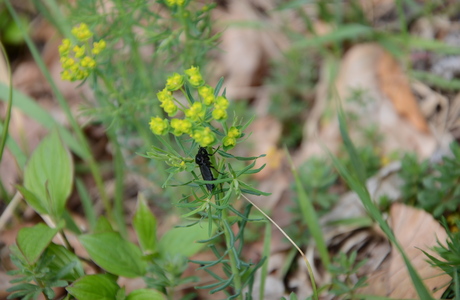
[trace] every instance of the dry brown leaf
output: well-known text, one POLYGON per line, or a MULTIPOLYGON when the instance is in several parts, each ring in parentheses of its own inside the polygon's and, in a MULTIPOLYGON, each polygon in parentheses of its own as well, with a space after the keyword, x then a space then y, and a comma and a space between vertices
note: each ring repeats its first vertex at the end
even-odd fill
MULTIPOLYGON (((446 275, 438 276, 443 270, 433 268, 426 260, 428 259, 421 250, 431 253, 430 248, 437 245, 437 240, 444 242, 447 237, 445 230, 430 214, 422 210, 397 203, 392 205, 390 213, 391 221, 391 225, 397 239, 400 243, 406 254, 430 291, 433 291, 446 285, 450 280, 450 276, 446 275)), ((393 298, 416 298, 417 294, 412 284, 404 262, 398 251, 393 246, 393 255, 389 271, 391 291, 389 296, 393 298)), ((443 290, 434 293, 435 298, 439 298, 442 294, 443 290)))
POLYGON ((413 94, 407 77, 402 70, 398 62, 387 52, 382 52, 382 53, 378 61, 377 74, 381 90, 393 104, 397 112, 405 117, 419 130, 426 133, 429 131, 426 121, 420 110, 419 106, 413 94))
MULTIPOLYGON (((378 67, 382 57, 388 55, 380 45, 371 43, 355 45, 345 55, 340 64, 340 69, 335 81, 336 92, 333 96, 340 100, 346 113, 354 116, 354 120, 349 124, 349 132, 352 139, 358 146, 369 143, 369 139, 362 128, 377 128, 379 134, 384 135, 384 142, 380 145, 381 155, 387 155, 395 151, 408 151, 415 152, 422 158, 430 157, 437 146, 437 140, 433 135, 419 130, 406 118, 400 114, 382 89, 378 67), (356 90, 361 92, 360 99, 353 95, 356 90)), ((342 142, 335 113, 336 109, 334 99, 331 99, 330 91, 334 83, 329 82, 331 76, 329 68, 323 66, 319 84, 317 90, 317 99, 304 127, 304 134, 301 152, 296 160, 297 164, 313 155, 324 155, 322 144, 327 147, 332 153, 337 153, 342 142), (328 120, 323 116, 329 116, 328 120)))
MULTIPOLYGON (((442 275, 442 270, 434 268, 427 262, 427 258, 422 251, 423 250, 433 254, 430 248, 437 245, 437 240, 444 242, 447 236, 444 229, 430 214, 422 210, 407 206, 399 203, 392 204, 390 212, 390 224, 396 237, 409 259, 429 290, 433 292, 447 284, 450 280, 449 275, 442 275)), ((368 281, 369 285, 360 291, 360 293, 383 296, 401 299, 412 299, 418 297, 409 275, 405 264, 397 249, 393 246, 391 255, 388 260, 390 262, 380 270, 371 275, 368 281)), ((439 298, 444 290, 442 289, 433 294, 435 298, 439 298)))

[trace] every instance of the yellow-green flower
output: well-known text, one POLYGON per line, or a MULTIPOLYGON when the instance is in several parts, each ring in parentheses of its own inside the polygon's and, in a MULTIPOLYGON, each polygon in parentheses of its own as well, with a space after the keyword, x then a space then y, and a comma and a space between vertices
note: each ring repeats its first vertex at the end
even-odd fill
POLYGON ((74 46, 73 50, 75 54, 75 57, 78 58, 83 57, 85 54, 85 45, 81 46, 75 45, 77 46, 74 46))
POLYGON ((167 88, 164 88, 163 90, 157 93, 157 97, 160 102, 171 101, 173 100, 172 93, 171 91, 167 90, 167 88))
POLYGON ((236 138, 227 136, 225 138, 224 136, 223 142, 223 146, 227 148, 231 147, 232 149, 236 144, 236 138))
POLYGON ((184 82, 184 80, 183 76, 177 73, 174 73, 173 75, 167 78, 166 87, 167 90, 171 91, 175 91, 181 88, 184 82))
POLYGON ((61 44, 58 49, 61 56, 67 56, 69 52, 71 46, 71 42, 70 39, 63 39, 61 44))
POLYGON ((192 67, 184 71, 187 76, 188 76, 188 80, 191 85, 196 88, 204 84, 204 81, 198 67, 196 67, 192 66, 192 67))
POLYGON ((85 23, 82 23, 78 26, 73 27, 71 31, 74 36, 80 41, 86 41, 91 38, 93 34, 85 23))
POLYGON ((106 48, 106 44, 105 40, 102 39, 98 42, 94 42, 93 45, 92 53, 95 55, 99 54, 102 51, 106 48))
POLYGON ((96 66, 96 63, 94 59, 88 56, 85 56, 81 61, 80 63, 82 67, 92 69, 96 66))
POLYGON ((61 60, 62 67, 65 69, 70 69, 71 67, 76 65, 75 62, 76 61, 72 58, 62 57, 61 60))
POLYGON ((215 137, 214 134, 209 127, 204 127, 206 128, 202 128, 195 130, 191 136, 201 147, 206 147, 210 145, 215 141, 215 137))
POLYGON ((225 109, 217 108, 215 109, 214 109, 212 113, 212 117, 216 120, 223 120, 227 118, 227 113, 225 109))
POLYGON ((237 128, 233 126, 228 130, 228 132, 227 136, 232 138, 236 138, 240 137, 241 133, 241 131, 237 128))
POLYGON ((216 110, 218 108, 223 109, 227 109, 229 105, 229 101, 223 96, 218 96, 215 101, 215 106, 216 110))
POLYGON ((174 6, 175 5, 179 6, 183 6, 185 2, 185 0, 166 0, 166 4, 170 7, 174 6))
POLYGON ((174 116, 176 113, 178 109, 178 108, 174 102, 175 101, 170 100, 166 100, 161 104, 160 105, 166 113, 170 116, 174 116))
POLYGON ((151 121, 149 122, 150 128, 153 133, 157 135, 164 135, 168 133, 169 126, 168 121, 167 119, 162 119, 159 117, 151 117, 151 121))
POLYGON ((205 108, 201 102, 194 102, 190 108, 185 110, 185 114, 187 118, 191 119, 193 121, 198 122, 196 121, 201 121, 204 119, 206 111, 205 108))
POLYGON ((171 127, 174 129, 173 134, 177 136, 179 136, 185 133, 187 134, 191 134, 192 130, 192 123, 189 121, 191 120, 183 119, 172 119, 171 122, 171 127))
POLYGON ((207 85, 205 85, 200 87, 199 86, 198 91, 199 95, 202 97, 203 101, 204 104, 209 106, 210 105, 214 102, 215 98, 214 93, 214 89, 211 87, 207 85))

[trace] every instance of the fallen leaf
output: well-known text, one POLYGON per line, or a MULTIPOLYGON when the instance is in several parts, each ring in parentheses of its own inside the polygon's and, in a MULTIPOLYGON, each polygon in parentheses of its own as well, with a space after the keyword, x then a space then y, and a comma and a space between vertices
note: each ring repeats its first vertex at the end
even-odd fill
POLYGON ((383 50, 378 60, 377 73, 379 84, 382 91, 394 105, 397 112, 406 118, 419 130, 425 133, 429 132, 428 126, 424 117, 421 112, 418 104, 411 90, 409 80, 394 57, 386 51, 383 50))

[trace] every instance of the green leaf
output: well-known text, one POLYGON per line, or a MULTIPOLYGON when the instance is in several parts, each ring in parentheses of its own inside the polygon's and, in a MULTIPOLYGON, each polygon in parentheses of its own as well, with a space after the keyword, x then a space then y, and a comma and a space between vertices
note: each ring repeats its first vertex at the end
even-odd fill
POLYGON ((139 194, 138 201, 138 206, 135 214, 133 218, 133 226, 136 232, 142 251, 146 254, 151 254, 155 253, 156 249, 156 228, 157 222, 155 216, 151 212, 145 201, 145 199, 142 194, 139 194))
POLYGON ((44 204, 35 194, 24 187, 19 185, 16 185, 16 187, 22 195, 23 197, 30 206, 38 213, 43 215, 48 214, 47 208, 44 205, 44 204))
POLYGON ((82 265, 79 258, 73 253, 68 250, 63 246, 51 243, 46 250, 44 254, 46 256, 54 256, 51 262, 48 266, 50 270, 57 274, 57 278, 73 282, 77 280, 85 275, 82 265))
POLYGON ((122 238, 120 234, 115 232, 103 232, 101 233, 89 234, 80 236, 79 239, 82 244, 89 254, 92 260, 98 265, 107 271, 116 275, 131 278, 142 276, 146 273, 146 262, 142 260, 142 253, 138 247, 122 238))
POLYGON ((73 163, 69 151, 63 145, 56 130, 55 130, 43 140, 32 155, 26 167, 24 174, 24 187, 36 196, 41 205, 37 206, 33 201, 29 203, 37 212, 41 211, 44 206, 48 213, 58 219, 63 213, 67 199, 70 194, 72 188, 73 174, 73 163))
MULTIPOLYGON (((56 122, 52 115, 44 109, 39 105, 34 100, 18 91, 13 89, 13 100, 14 107, 18 108, 26 114, 47 128, 50 129, 57 127, 60 134, 65 142, 73 152, 83 159, 86 159, 87 155, 84 153, 86 152, 81 144, 77 142, 77 141, 68 130, 63 127, 63 126, 56 122)), ((0 95, 8 95, 9 91, 9 87, 3 83, 0 82, 0 95)), ((0 101, 5 101, 4 97, 0 96, 0 101)))
POLYGON ((321 47, 334 42, 340 42, 346 40, 354 40, 358 38, 368 37, 374 34, 374 29, 370 27, 359 24, 346 24, 348 25, 343 25, 327 34, 313 37, 299 41, 293 44, 293 48, 319 47, 321 47))
POLYGON ((45 225, 40 223, 32 227, 22 228, 18 233, 16 240, 19 249, 24 256, 27 260, 30 265, 35 263, 51 241, 58 231, 58 228, 51 228, 45 225))
MULTIPOLYGON (((195 254, 203 248, 205 244, 197 243, 197 241, 203 240, 209 237, 208 230, 208 221, 203 221, 192 227, 179 227, 172 229, 165 233, 161 239, 158 244, 159 252, 163 255, 173 255, 180 254, 184 256, 189 257, 195 254)), ((213 225, 212 236, 215 231, 216 226, 213 225)))
POLYGON ((82 278, 74 283, 71 287, 67 287, 66 290, 74 297, 79 300, 111 300, 115 299, 117 292, 120 288, 112 276, 108 275, 96 274, 98 275, 89 275, 82 278))
POLYGON ((94 229, 94 233, 111 232, 115 232, 112 227, 109 221, 104 216, 100 216, 97 221, 94 229))
POLYGON ((165 295, 160 292, 156 290, 150 289, 139 289, 132 292, 127 296, 126 300, 164 300, 166 299, 165 295))

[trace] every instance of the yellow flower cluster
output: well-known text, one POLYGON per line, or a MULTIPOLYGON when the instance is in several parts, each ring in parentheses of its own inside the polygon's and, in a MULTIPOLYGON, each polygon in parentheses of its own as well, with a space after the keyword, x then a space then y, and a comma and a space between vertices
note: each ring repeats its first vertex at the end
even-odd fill
MULTIPOLYGON (((160 105, 170 118, 174 116, 179 109, 185 116, 183 119, 173 118, 169 121, 158 117, 152 117, 150 123, 150 128, 155 135, 164 135, 170 132, 178 137, 186 133, 201 146, 204 147, 212 145, 216 142, 216 136, 212 129, 210 122, 214 120, 222 122, 227 119, 227 110, 230 102, 223 96, 216 97, 214 89, 205 83, 199 70, 197 67, 192 67, 184 72, 190 85, 198 91, 199 101, 189 100, 190 106, 179 108, 176 104, 177 101, 171 92, 180 90, 185 94, 183 89, 184 81, 184 76, 180 74, 176 73, 167 78, 166 84, 165 88, 157 93, 157 97, 161 104, 160 105)), ((231 126, 223 140, 224 147, 231 148, 236 145, 236 139, 240 137, 241 133, 237 127, 231 126)))
POLYGON ((185 2, 185 0, 166 0, 166 4, 170 7, 172 7, 176 5, 179 6, 184 6, 185 2))
POLYGON ((86 24, 83 23, 78 26, 73 27, 72 31, 71 31, 74 36, 81 44, 73 45, 70 39, 64 39, 59 47, 60 59, 61 65, 63 69, 61 73, 61 78, 64 80, 71 81, 82 80, 87 78, 92 70, 96 67, 96 60, 93 58, 106 48, 106 42, 102 40, 93 43, 90 54, 88 50, 90 48, 88 41, 93 35, 86 24))

